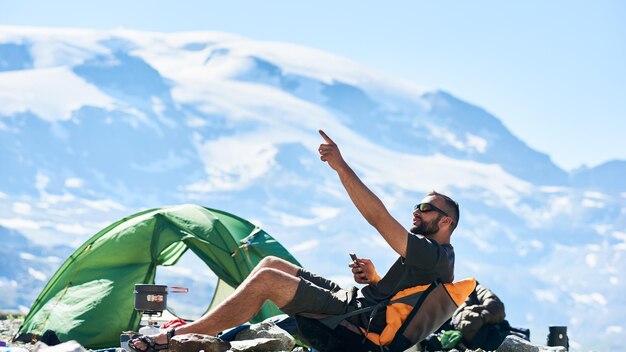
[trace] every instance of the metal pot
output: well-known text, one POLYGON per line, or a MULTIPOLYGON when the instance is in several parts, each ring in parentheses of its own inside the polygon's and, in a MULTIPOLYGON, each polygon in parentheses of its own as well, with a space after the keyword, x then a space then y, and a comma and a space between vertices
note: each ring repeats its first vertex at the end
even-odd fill
POLYGON ((163 285, 143 284, 136 284, 134 291, 135 297, 134 306, 135 310, 147 313, 160 313, 167 309, 167 295, 168 293, 167 286, 163 285))

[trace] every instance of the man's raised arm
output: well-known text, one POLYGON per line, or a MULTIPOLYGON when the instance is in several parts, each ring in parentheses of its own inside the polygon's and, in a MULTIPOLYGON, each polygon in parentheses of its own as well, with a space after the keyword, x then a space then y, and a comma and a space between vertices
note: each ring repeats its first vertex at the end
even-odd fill
POLYGON ((330 167, 336 171, 341 181, 349 196, 361 214, 383 237, 390 246, 401 256, 405 257, 408 238, 408 232, 396 219, 391 216, 382 202, 359 178, 344 160, 336 144, 321 130, 319 132, 326 142, 319 146, 320 159, 328 163, 330 167))

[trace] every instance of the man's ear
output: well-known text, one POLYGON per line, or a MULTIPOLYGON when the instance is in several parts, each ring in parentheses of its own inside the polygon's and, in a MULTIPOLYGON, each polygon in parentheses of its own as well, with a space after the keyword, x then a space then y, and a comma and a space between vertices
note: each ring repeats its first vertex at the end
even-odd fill
POLYGON ((452 218, 448 216, 444 216, 442 219, 442 223, 444 224, 448 224, 446 225, 451 226, 452 222, 452 218))

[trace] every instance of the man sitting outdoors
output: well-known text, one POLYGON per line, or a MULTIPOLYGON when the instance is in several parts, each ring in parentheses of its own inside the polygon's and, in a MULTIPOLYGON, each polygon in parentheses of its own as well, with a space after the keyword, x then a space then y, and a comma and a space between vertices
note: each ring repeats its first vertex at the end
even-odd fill
MULTIPOLYGON (((350 265, 356 283, 367 284, 361 289, 343 289, 331 281, 311 273, 284 260, 274 257, 267 257, 262 260, 233 294, 213 310, 193 322, 161 334, 132 340, 129 345, 135 351, 145 351, 166 348, 170 338, 176 334, 198 333, 212 335, 249 321, 259 310, 265 300, 270 300, 284 312, 292 316, 299 313, 310 313, 340 315, 355 310, 359 307, 370 306, 389 298, 401 290, 418 285, 423 285, 439 280, 444 283, 452 283, 454 276, 454 251, 449 240, 459 220, 459 205, 447 196, 433 191, 414 207, 412 228, 408 232, 388 211, 379 198, 367 188, 344 160, 337 145, 320 129, 324 142, 319 147, 320 158, 336 171, 347 193, 364 218, 378 231, 393 250, 400 256, 383 278, 377 273, 371 260, 363 258, 350 265)), ((385 327, 384 314, 370 324, 370 331, 379 332, 385 327)))

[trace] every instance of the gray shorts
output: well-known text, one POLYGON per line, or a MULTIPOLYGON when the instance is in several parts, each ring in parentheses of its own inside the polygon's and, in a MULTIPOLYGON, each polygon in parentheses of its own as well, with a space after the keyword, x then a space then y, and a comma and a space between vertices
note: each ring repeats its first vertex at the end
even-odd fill
MULTIPOLYGON (((340 286, 333 282, 302 269, 300 269, 298 275, 301 279, 293 299, 286 305, 280 309, 285 313, 291 316, 301 313, 307 313, 327 315, 337 315, 347 313, 363 307, 376 304, 376 302, 370 302, 365 299, 356 287, 352 287, 343 290, 340 286)), ((352 322, 363 327, 367 326, 369 318, 369 314, 362 314, 347 318, 352 322)), ((385 325, 384 318, 384 309, 382 315, 378 314, 383 320, 378 319, 374 319, 373 323, 370 330, 374 332, 380 332, 385 325)))
POLYGON ((288 304, 280 309, 285 313, 292 316, 299 313, 308 313, 337 315, 349 312, 352 305, 356 307, 355 302, 358 290, 353 287, 347 290, 344 289, 332 290, 319 286, 306 279, 301 277, 301 279, 293 299, 288 304))

